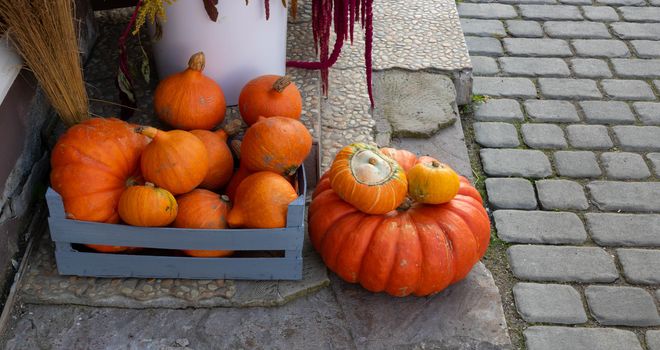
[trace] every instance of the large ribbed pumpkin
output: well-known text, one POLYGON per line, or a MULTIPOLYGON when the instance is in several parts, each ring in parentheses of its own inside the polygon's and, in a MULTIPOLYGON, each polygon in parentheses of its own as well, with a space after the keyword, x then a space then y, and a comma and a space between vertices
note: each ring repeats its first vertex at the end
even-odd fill
POLYGON ((402 150, 386 147, 379 150, 384 154, 393 159, 397 161, 402 168, 407 172, 411 168, 417 163, 417 156, 413 153, 406 150, 402 150))
MULTIPOLYGON (((173 227, 180 228, 207 229, 225 229, 228 227, 227 222, 227 217, 230 206, 228 198, 207 190, 201 189, 194 190, 176 198, 179 206, 178 214, 173 224, 173 227)), ((198 257, 221 257, 231 255, 234 251, 220 250, 183 250, 188 255, 198 257)))
POLYGON ((377 148, 361 143, 356 143, 345 147, 338 152, 331 166, 329 173, 329 179, 331 187, 341 198, 350 203, 365 213, 374 214, 383 214, 395 209, 405 200, 407 191, 407 182, 405 172, 397 162, 381 153, 377 148))
POLYGON ((208 159, 208 153, 204 144, 199 138, 189 132, 180 130, 162 131, 152 127, 136 127, 136 132, 152 138, 152 142, 145 148, 140 161, 142 175, 147 180, 169 191, 174 195, 186 193, 192 190, 202 183, 206 176, 209 168, 208 159))
POLYGON ((242 141, 240 151, 241 163, 245 168, 254 172, 259 171, 271 171, 285 176, 293 175, 309 154, 312 146, 312 137, 306 127, 298 120, 278 116, 267 118, 260 118, 258 122, 248 128, 242 141))
POLYGON ((328 268, 350 283, 359 283, 368 290, 374 292, 383 292, 399 297, 410 295, 425 296, 439 292, 448 286, 465 278, 472 268, 486 252, 490 237, 490 223, 479 193, 462 177, 458 196, 448 203, 437 205, 417 204, 381 215, 372 215, 364 213, 354 206, 342 200, 329 186, 329 178, 326 174, 322 179, 314 194, 308 213, 310 239, 315 249, 319 252, 328 268))
POLYGON ((154 93, 154 108, 159 119, 175 128, 185 130, 201 129, 210 130, 224 120, 226 109, 225 97, 221 88, 215 81, 202 73, 205 65, 204 53, 200 52, 195 54, 190 58, 187 69, 182 72, 169 76, 159 83, 154 93))

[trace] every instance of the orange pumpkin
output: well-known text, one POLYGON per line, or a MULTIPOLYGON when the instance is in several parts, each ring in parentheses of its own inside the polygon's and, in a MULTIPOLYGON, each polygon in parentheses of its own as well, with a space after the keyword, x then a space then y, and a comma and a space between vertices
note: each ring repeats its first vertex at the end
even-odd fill
POLYGON ((221 88, 215 81, 202 73, 205 65, 205 55, 200 52, 195 54, 190 58, 187 69, 182 72, 171 75, 159 83, 154 93, 154 108, 159 119, 175 128, 185 130, 201 129, 210 130, 224 120, 226 109, 225 97, 221 88))
POLYGON ((143 186, 132 186, 126 189, 121 196, 118 207, 119 214, 122 220, 129 225, 147 227, 162 227, 171 224, 175 219, 177 215, 178 207, 177 203, 173 195, 165 189, 155 187, 153 183, 147 183, 143 186))
POLYGON ((212 190, 216 190, 221 188, 227 184, 232 176, 234 167, 234 162, 232 154, 227 142, 228 136, 236 131, 233 124, 224 129, 220 129, 214 132, 203 130, 192 130, 191 133, 200 139, 203 143, 207 151, 209 167, 206 177, 199 186, 206 189, 212 190))
POLYGON ((417 156, 413 153, 409 151, 405 150, 400 150, 392 148, 381 148, 380 151, 389 157, 397 161, 399 164, 406 172, 416 164, 417 160, 417 156))
POLYGON ((300 119, 302 108, 302 98, 298 89, 288 76, 265 75, 254 79, 247 83, 243 88, 239 97, 239 109, 242 117, 246 124, 251 125, 258 121, 259 117, 269 117, 278 116, 296 119, 300 119))
POLYGON ((374 214, 383 214, 395 209, 405 200, 407 191, 407 181, 405 172, 397 162, 381 153, 377 148, 361 143, 356 143, 345 147, 337 153, 329 172, 329 180, 332 188, 341 198, 350 203, 365 213, 374 214))
MULTIPOLYGON (((111 223, 120 222, 117 208, 120 198, 132 176, 136 175, 139 169, 140 156, 149 141, 146 137, 135 133, 132 125, 114 118, 91 118, 68 129, 66 133, 60 137, 51 154, 51 169, 50 180, 52 188, 61 195, 67 219, 111 223)), ((124 252, 129 247, 91 245, 87 245, 94 249, 105 252, 124 252)))
POLYGON ((255 171, 270 171, 286 176, 294 174, 298 168, 309 154, 312 146, 312 137, 306 127, 300 122, 293 119, 281 117, 272 117, 268 118, 260 118, 258 122, 248 128, 242 141, 240 150, 241 164, 248 170, 255 171))
POLYGON ((383 292, 399 297, 410 295, 424 296, 440 292, 448 286, 465 278, 472 268, 485 253, 490 241, 490 222, 478 192, 462 177, 460 194, 448 203, 437 205, 416 203, 382 215, 372 215, 364 213, 354 206, 341 199, 329 185, 330 176, 324 176, 314 193, 308 214, 310 239, 315 249, 319 252, 328 268, 350 283, 359 283, 365 288, 373 292, 383 292))
MULTIPOLYGON (((221 196, 211 191, 200 189, 196 189, 188 193, 180 196, 177 199, 179 207, 178 214, 173 224, 175 228, 212 229, 225 229, 228 227, 226 218, 230 207, 227 196, 221 196)), ((182 250, 185 254, 196 257, 220 257, 232 255, 233 251, 220 250, 182 250)))
POLYGON ((459 176, 452 168, 432 158, 421 160, 407 172, 408 184, 408 194, 414 200, 421 203, 434 204, 439 204, 448 202, 454 198, 457 194, 460 186, 459 176))
POLYGON ((230 180, 225 189, 225 194, 229 197, 230 201, 234 202, 237 189, 241 182, 250 175, 255 172, 248 170, 241 164, 236 172, 232 176, 230 180))
POLYGON ((263 228, 278 228, 285 227, 288 209, 288 205, 298 197, 298 195, 292 185, 283 177, 274 173, 265 171, 255 173, 249 176, 242 181, 238 187, 233 207, 228 216, 228 222, 230 227, 263 228))
POLYGON ((151 138, 152 142, 145 148, 141 158, 141 171, 145 179, 167 190, 175 195, 189 192, 203 182, 209 169, 208 155, 204 143, 194 135, 187 131, 175 130, 166 132, 150 127, 137 127, 135 131, 151 138))

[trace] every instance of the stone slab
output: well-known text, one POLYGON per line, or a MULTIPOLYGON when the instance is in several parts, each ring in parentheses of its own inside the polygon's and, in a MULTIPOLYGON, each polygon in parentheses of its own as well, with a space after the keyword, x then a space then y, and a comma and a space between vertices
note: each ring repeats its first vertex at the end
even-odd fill
POLYGON ((106 349, 128 348, 161 350, 176 346, 177 339, 187 339, 190 347, 195 349, 226 348, 250 348, 261 347, 289 349, 305 346, 311 348, 348 348, 379 349, 385 347, 411 348, 432 345, 438 348, 498 350, 511 347, 497 289, 489 272, 479 263, 465 280, 434 296, 423 298, 395 298, 366 291, 359 286, 346 284, 333 277, 333 289, 325 288, 316 293, 305 296, 280 307, 270 308, 257 307, 244 309, 226 308, 173 310, 169 309, 138 310, 26 304, 21 317, 14 320, 11 329, 2 342, 4 349, 34 349, 45 343, 56 349, 76 349, 81 348, 106 349))
POLYGON ((585 290, 585 295, 591 311, 597 321, 603 325, 640 326, 653 326, 660 325, 660 317, 651 294, 641 288, 631 287, 601 286, 588 286, 585 290))
POLYGON ((476 120, 483 121, 522 121, 524 118, 519 102, 512 99, 489 99, 484 102, 476 105, 474 115, 476 120))
POLYGON ((388 120, 392 128, 392 137, 415 137, 428 138, 441 129, 454 123, 458 117, 456 102, 456 93, 452 80, 447 76, 424 72, 413 72, 398 70, 388 70, 374 73, 374 80, 373 84, 375 100, 374 116, 388 120))
POLYGON ((609 67, 607 61, 599 59, 594 59, 576 58, 571 60, 571 65, 575 74, 578 78, 608 78, 613 77, 609 67))
POLYGON ((612 179, 627 180, 638 180, 648 178, 651 174, 642 156, 636 153, 622 152, 607 152, 600 155, 602 163, 608 178, 612 179))
POLYGON ((557 151, 554 155, 556 168, 559 175, 569 177, 575 178, 596 177, 600 176, 602 172, 598 164, 594 153, 586 151, 557 151))
MULTIPOLYGON (((540 203, 543 209, 548 210, 584 210, 588 209, 589 205, 582 187, 579 183, 567 180, 556 180, 540 180, 536 182, 537 191, 540 203)), ((579 227, 582 227, 581 221, 579 227)))
POLYGON ((510 147, 517 147, 520 143, 518 137, 518 133, 516 129, 512 124, 500 122, 478 122, 473 124, 476 142, 485 147, 503 148, 510 147))
POLYGON ((482 95, 494 97, 511 97, 534 98, 537 96, 536 88, 534 84, 530 79, 524 78, 513 78, 491 77, 475 77, 473 83, 473 94, 478 95, 482 95))
POLYGON ((587 238, 587 234, 581 221, 575 213, 561 212, 533 211, 511 210, 498 210, 493 213, 493 217, 497 228, 498 237, 507 242, 524 243, 569 244, 582 244, 587 238))
POLYGON ((602 125, 569 125, 566 129, 569 142, 572 147, 588 149, 608 149, 613 147, 613 143, 609 135, 607 127, 602 125))
POLYGON ((533 186, 529 180, 520 178, 487 178, 485 182, 488 195, 488 201, 491 207, 495 209, 535 209, 537 204, 533 186))
POLYGON ((539 78, 538 81, 540 91, 543 96, 549 99, 561 99, 578 100, 582 99, 586 100, 591 99, 600 99, 602 96, 596 85, 595 81, 587 79, 548 78, 539 78))
POLYGON ((649 350, 660 350, 660 330, 650 330, 646 332, 646 340, 649 350))
POLYGON ((594 124, 631 124, 635 122, 635 118, 629 106, 625 102, 615 101, 581 101, 579 104, 583 111, 587 122, 594 124))
POLYGON ((563 324, 578 324, 587 322, 587 316, 585 312, 579 292, 571 286, 552 284, 524 283, 517 283, 513 289, 517 310, 525 321, 532 323, 537 323, 541 322, 563 324))
POLYGON ((505 38, 503 40, 504 46, 507 52, 512 55, 517 56, 544 57, 569 57, 573 55, 566 41, 558 39, 547 39, 525 38, 505 38))
POLYGON ((633 106, 638 115, 641 122, 646 125, 660 125, 660 103, 656 102, 634 102, 633 106))
POLYGON ((574 328, 564 327, 535 326, 525 329, 524 334, 528 350, 556 350, 560 349, 573 350, 643 350, 637 338, 636 334, 630 331, 611 328, 574 328))
POLYGON ((567 122, 576 122, 580 120, 575 107, 571 102, 565 101, 543 100, 526 100, 524 105, 530 119, 537 122, 550 122, 554 123, 567 122))
POLYGON ((615 126, 613 129, 616 136, 622 148, 622 149, 631 151, 652 152, 656 152, 660 151, 660 127, 656 126, 615 126))
POLYGON ((54 248, 48 236, 43 236, 38 247, 29 258, 30 264, 21 282, 20 297, 24 302, 40 304, 66 304, 103 307, 113 307, 143 309, 154 308, 185 308, 267 306, 282 305, 296 298, 313 292, 327 286, 329 282, 325 266, 318 256, 306 241, 303 256, 303 279, 299 281, 254 281, 210 280, 148 279, 126 278, 93 278, 69 276, 61 276, 57 272, 53 254, 54 248))
POLYGON ((660 284, 660 250, 644 249, 625 249, 617 249, 617 253, 623 269, 626 280, 633 284, 656 285, 660 284))
POLYGON ((514 176, 536 178, 543 178, 552 175, 552 169, 549 161, 546 155, 540 151, 536 150, 500 149, 482 149, 480 152, 481 159, 485 173, 492 176, 514 176))

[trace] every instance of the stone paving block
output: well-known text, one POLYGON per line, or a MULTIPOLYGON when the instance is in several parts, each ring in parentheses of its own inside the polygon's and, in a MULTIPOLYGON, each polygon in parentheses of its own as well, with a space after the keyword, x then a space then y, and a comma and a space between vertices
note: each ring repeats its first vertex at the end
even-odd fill
POLYGON ((660 125, 660 103, 656 102, 634 102, 633 106, 641 122, 646 125, 660 125))
POLYGON ((514 276, 520 279, 536 281, 580 282, 584 283, 599 282, 613 282, 619 277, 613 257, 600 247, 577 247, 534 245, 515 245, 507 249, 510 264, 514 276))
POLYGON ((660 22, 660 8, 648 7, 633 7, 623 6, 618 8, 621 13, 624 20, 634 22, 660 22))
POLYGON ((571 42, 578 56, 591 57, 604 57, 608 58, 615 57, 626 57, 630 56, 630 51, 623 41, 616 40, 596 39, 589 40, 581 39, 573 40, 571 42))
POLYGON ((611 36, 605 24, 599 22, 579 21, 548 21, 544 23, 543 27, 548 36, 555 38, 589 39, 609 39, 611 36))
POLYGON ((578 78, 608 78, 613 76, 606 61, 598 59, 579 59, 572 59, 571 64, 573 71, 578 78))
POLYGON ((655 86, 656 92, 657 90, 660 94, 660 80, 654 80, 653 82, 655 86))
POLYGON ((582 222, 576 214, 567 212, 528 211, 518 210, 496 210, 493 215, 498 235, 503 240, 507 242, 518 243, 561 244, 581 244, 588 238, 582 222))
POLYGON ((581 79, 549 78, 539 78, 538 81, 541 93, 545 97, 551 99, 568 99, 573 100, 600 99, 602 96, 596 85, 595 80, 581 79))
POLYGON ((522 125, 521 130, 525 144, 532 148, 543 149, 559 149, 567 147, 567 143, 562 129, 556 125, 550 124, 534 124, 528 123, 522 125))
POLYGON ((524 334, 528 350, 622 350, 643 350, 635 333, 625 330, 610 328, 581 328, 538 326, 534 326, 525 329, 524 334))
POLYGON ((656 152, 660 151, 660 127, 656 126, 616 126, 612 128, 623 150, 638 151, 656 152))
POLYGON ((613 147, 613 143, 608 133, 607 127, 600 125, 569 125, 566 129, 568 136, 569 143, 574 147, 588 149, 608 149, 613 147))
POLYGON ((647 345, 649 350, 660 350, 660 330, 648 330, 646 333, 646 339, 647 345))
POLYGON ((517 283, 513 288, 513 293, 518 312, 525 321, 532 323, 538 323, 577 324, 587 322, 587 317, 579 292, 571 286, 554 284, 522 283, 517 283))
POLYGON ((488 201, 494 209, 535 209, 537 205, 536 198, 533 186, 529 180, 518 178, 489 178, 485 181, 488 197, 488 201))
POLYGON ((625 277, 628 282, 638 284, 648 284, 655 285, 660 284, 660 250, 642 249, 617 249, 617 252, 623 271, 625 277))
POLYGON ((522 76, 547 76, 566 77, 570 75, 570 70, 564 61, 559 58, 539 58, 517 57, 502 57, 498 59, 504 73, 511 75, 522 76))
POLYGON ((475 119, 482 121, 522 121, 524 118, 520 105, 516 100, 510 99, 489 99, 475 107, 475 119))
POLYGON ((524 102, 524 106, 530 119, 536 122, 552 122, 556 123, 563 122, 576 122, 580 120, 575 107, 573 104, 567 101, 543 100, 528 100, 524 102))
POLYGON ((485 147, 506 148, 517 147, 519 144, 518 133, 516 129, 512 124, 500 122, 475 122, 473 126, 475 134, 475 138, 476 142, 485 147))
POLYGON ((596 320, 602 325, 641 326, 649 326, 660 325, 660 318, 652 296, 644 289, 632 287, 594 286, 589 286, 585 288, 585 295, 590 309, 596 320))
POLYGON ((589 123, 600 124, 631 124, 635 122, 635 118, 629 106, 625 102, 609 101, 584 101, 579 103, 584 113, 586 121, 589 123))
MULTIPOLYGON (((620 76, 624 78, 636 78, 643 79, 660 78, 660 59, 613 59, 612 62, 615 72, 620 76)), ((656 26, 660 27, 660 25, 656 26)))
POLYGON ((463 30, 464 35, 484 37, 500 37, 507 36, 503 25, 501 21, 497 20, 486 20, 478 19, 460 18, 461 27, 463 30))
POLYGON ((475 76, 490 75, 494 75, 500 72, 496 60, 490 57, 480 56, 474 56, 470 58, 472 63, 473 69, 473 73, 475 76))
POLYGON ((615 10, 611 7, 605 6, 583 6, 582 9, 584 13, 584 17, 589 20, 596 21, 611 22, 619 20, 619 16, 615 10))
POLYGON ((485 173, 492 176, 515 176, 531 178, 544 178, 552 175, 552 169, 549 161, 547 157, 543 152, 536 150, 498 149, 482 149, 480 152, 482 162, 485 173))
POLYGON ((526 19, 547 21, 550 20, 582 20, 582 16, 577 6, 559 5, 519 5, 519 7, 522 17, 526 19))
POLYGON ((526 78, 514 78, 492 77, 475 77, 473 80, 473 94, 480 95, 484 95, 494 97, 512 97, 533 98, 537 96, 536 88, 531 80, 526 78))
POLYGON ((558 1, 562 4, 573 5, 591 5, 593 1, 589 0, 560 0, 558 1))
POLYGON ((604 92, 613 99, 622 100, 655 100, 656 98, 650 86, 646 82, 639 80, 624 80, 606 79, 601 82, 604 92))
POLYGON ((473 18, 496 19, 516 18, 518 15, 513 6, 509 5, 490 3, 482 3, 478 4, 470 3, 459 3, 457 6, 459 16, 463 18, 473 18))
POLYGON ((501 56, 503 53, 502 45, 498 39, 489 37, 483 37, 465 36, 466 43, 470 56, 501 56))
POLYGON ((644 160, 641 155, 635 153, 621 152, 608 152, 601 154, 601 161, 605 170, 607 177, 611 179, 624 180, 636 180, 648 178, 651 174, 644 160))
POLYGON ((503 40, 504 46, 507 52, 512 55, 519 56, 544 57, 569 57, 573 55, 566 41, 559 39, 546 39, 524 38, 504 38, 503 40))
MULTIPOLYGON (((629 40, 634 39, 660 40, 660 28, 657 24, 649 23, 635 23, 621 22, 611 23, 611 27, 615 35, 622 39, 629 40)), ((637 0, 642 1, 644 0, 637 0)))
POLYGON ((506 23, 508 31, 512 37, 524 37, 531 38, 542 37, 544 33, 541 27, 538 22, 533 21, 517 20, 507 20, 506 23))
POLYGON ((647 157, 651 162, 653 166, 656 176, 660 177, 660 153, 649 153, 648 152, 647 157))
POLYGON ((660 246, 660 215, 656 214, 625 214, 603 213, 587 213, 585 216, 587 226, 592 238, 598 245, 605 246, 660 246))
POLYGON ((597 0, 596 2, 599 4, 609 5, 616 6, 642 6, 646 5, 646 4, 644 0, 597 0))
POLYGON ((563 210, 584 210, 588 209, 589 205, 582 187, 579 183, 567 180, 540 180, 535 182, 541 207, 546 210, 563 210))
POLYGON ((593 181, 588 184, 587 188, 590 193, 593 202, 601 211, 607 211, 642 212, 660 212, 660 182, 628 182, 606 181, 593 181))
POLYGON ((632 40, 630 42, 634 48, 635 52, 636 52, 638 57, 643 58, 660 58, 660 41, 642 40, 632 40))
POLYGON ((576 178, 582 178, 599 177, 602 173, 596 160, 595 154, 593 152, 583 151, 558 151, 554 153, 555 164, 558 174, 561 176, 576 178))

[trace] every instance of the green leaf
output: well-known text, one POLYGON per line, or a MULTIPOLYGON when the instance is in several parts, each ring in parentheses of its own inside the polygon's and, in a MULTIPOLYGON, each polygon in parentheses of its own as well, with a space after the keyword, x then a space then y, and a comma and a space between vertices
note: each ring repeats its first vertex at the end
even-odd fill
POLYGON ((117 78, 118 85, 121 91, 127 96, 130 101, 135 103, 135 97, 133 91, 133 87, 132 85, 125 75, 120 69, 118 73, 117 78))

